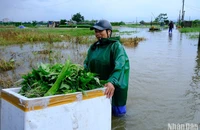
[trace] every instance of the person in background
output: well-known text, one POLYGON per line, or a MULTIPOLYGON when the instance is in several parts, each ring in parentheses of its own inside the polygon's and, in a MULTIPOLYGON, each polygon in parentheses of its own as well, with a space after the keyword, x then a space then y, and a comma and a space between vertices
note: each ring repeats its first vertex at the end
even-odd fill
POLYGON ((95 25, 90 28, 90 30, 94 30, 95 35, 97 39, 97 41, 91 45, 88 51, 86 58, 84 62, 84 68, 88 71, 98 74, 100 80, 107 80, 107 82, 104 86, 106 87, 105 91, 105 95, 109 98, 112 98, 112 114, 115 116, 122 116, 126 114, 126 105, 128 89, 129 75, 129 59, 123 46, 120 42, 120 38, 118 37, 111 37, 112 33, 112 27, 109 21, 105 20, 99 20, 98 22, 94 24, 95 25))
POLYGON ((172 21, 171 20, 168 26, 169 26, 169 33, 172 33, 172 29, 174 28, 174 25, 172 21))

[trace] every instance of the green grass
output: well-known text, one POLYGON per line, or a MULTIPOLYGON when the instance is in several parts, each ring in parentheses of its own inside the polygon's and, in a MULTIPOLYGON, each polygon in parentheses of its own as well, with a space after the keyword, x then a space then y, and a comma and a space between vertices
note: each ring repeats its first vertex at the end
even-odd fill
MULTIPOLYGON (((195 27, 189 28, 190 27, 186 28, 179 28, 179 31, 182 33, 198 33, 199 32, 200 34, 200 27, 195 27)), ((199 34, 189 34, 189 38, 194 39, 195 39, 199 38, 199 34)))
POLYGON ((6 71, 11 70, 15 68, 15 64, 13 63, 16 61, 12 60, 14 59, 7 61, 4 59, 0 58, 0 71, 6 71))
POLYGON ((62 35, 77 36, 84 36, 93 35, 94 33, 94 32, 88 29, 84 28, 71 28, 73 29, 69 28, 71 29, 67 28, 48 28, 44 29, 36 29, 33 31, 37 31, 39 33, 44 33, 57 34, 62 35))
POLYGON ((119 35, 130 35, 134 33, 137 33, 137 31, 124 31, 119 33, 121 34, 119 35))
POLYGON ((152 27, 150 25, 146 25, 134 24, 125 24, 127 25, 122 25, 122 26, 134 28, 147 28, 152 27))
MULTIPOLYGON (((126 27, 139 28, 151 28, 153 26, 153 27, 158 28, 160 28, 161 26, 157 24, 153 24, 152 26, 150 24, 145 24, 147 25, 143 24, 145 25, 137 24, 125 24, 127 25, 122 25, 126 27)), ((164 28, 168 28, 168 26, 166 25, 164 26, 163 27, 164 28)))
MULTIPOLYGON (((0 45, 10 45, 15 44, 30 43, 43 42, 47 42, 51 43, 54 42, 58 42, 65 41, 72 42, 76 41, 78 43, 85 43, 93 41, 93 39, 90 39, 87 37, 84 36, 94 36, 94 31, 92 31, 88 28, 46 28, 27 28, 23 29, 15 28, 0 28, 0 45)), ((113 32, 118 32, 118 30, 113 30, 113 32)))
POLYGON ((181 28, 178 30, 182 33, 186 33, 195 32, 200 32, 200 27, 193 27, 191 28, 187 27, 189 28, 181 28))
POLYGON ((199 34, 188 34, 189 38, 194 39, 195 39, 199 38, 199 34))

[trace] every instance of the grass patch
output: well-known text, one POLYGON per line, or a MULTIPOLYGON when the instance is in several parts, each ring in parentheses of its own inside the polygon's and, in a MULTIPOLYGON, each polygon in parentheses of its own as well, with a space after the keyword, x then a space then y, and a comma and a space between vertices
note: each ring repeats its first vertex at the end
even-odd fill
POLYGON ((11 70, 15 68, 15 65, 14 62, 15 64, 14 60, 11 60, 7 61, 3 59, 0 59, 0 71, 6 71, 11 70))
MULTIPOLYGON (((149 28, 153 27, 156 28, 160 28, 161 26, 157 24, 153 25, 155 24, 152 25, 148 24, 141 25, 143 24, 127 24, 122 26, 126 27, 137 28, 149 28)), ((164 26, 161 27, 163 28, 168 28, 168 25, 164 25, 164 26)))
POLYGON ((199 38, 199 34, 190 34, 188 35, 190 39, 195 39, 199 38))
POLYGON ((179 30, 181 33, 185 33, 196 32, 200 32, 200 27, 195 27, 191 28, 179 28, 179 30))
POLYGON ((121 25, 125 27, 138 28, 149 28, 150 26, 151 25, 147 25, 135 24, 128 24, 124 25, 121 25))
POLYGON ((11 77, 4 77, 0 79, 0 86, 3 86, 3 88, 9 88, 13 85, 13 81, 12 81, 11 77))
POLYGON ((130 35, 134 33, 137 33, 137 31, 125 31, 118 33, 121 35, 130 35))
POLYGON ((187 35, 190 37, 188 38, 195 39, 199 38, 200 29, 200 27, 196 27, 188 28, 190 27, 186 28, 179 28, 179 31, 182 33, 192 33, 187 35), (195 34, 193 34, 194 32, 195 34), (198 32, 199 32, 199 33, 198 33, 198 32), (196 34, 196 33, 197 33, 197 34, 196 34))
MULTIPOLYGON (((24 29, 14 28, 16 29, 10 28, 0 28, 0 45, 7 45, 18 44, 27 43, 46 42, 50 42, 48 43, 65 41, 79 43, 85 44, 83 43, 89 43, 95 39, 89 39, 88 36, 94 36, 94 31, 88 30, 90 29, 80 28, 67 29, 65 28, 28 28, 24 29)), ((113 30, 113 32, 118 32, 118 30, 113 30)))
POLYGON ((62 35, 77 36, 86 36, 93 35, 94 33, 94 32, 88 29, 82 28, 69 28, 71 29, 63 28, 47 28, 43 29, 37 29, 33 30, 36 31, 41 34, 45 34, 47 33, 57 35, 55 34, 62 35))
POLYGON ((144 41, 146 39, 144 38, 134 37, 136 38, 121 38, 121 42, 124 46, 129 47, 136 47, 140 41, 144 41))
POLYGON ((39 30, 33 29, 0 29, 0 37, 1 41, 0 45, 7 45, 16 44, 36 42, 45 42, 43 41, 50 42, 57 42, 62 40, 60 39, 58 34, 43 33, 38 31, 39 30))

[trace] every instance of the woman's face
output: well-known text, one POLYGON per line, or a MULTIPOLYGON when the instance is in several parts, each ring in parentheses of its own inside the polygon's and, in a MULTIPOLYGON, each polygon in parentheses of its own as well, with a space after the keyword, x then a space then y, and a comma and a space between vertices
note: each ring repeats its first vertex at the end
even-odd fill
POLYGON ((95 35, 98 40, 102 38, 109 38, 111 32, 112 31, 108 30, 108 35, 106 31, 107 30, 99 30, 95 29, 95 35))

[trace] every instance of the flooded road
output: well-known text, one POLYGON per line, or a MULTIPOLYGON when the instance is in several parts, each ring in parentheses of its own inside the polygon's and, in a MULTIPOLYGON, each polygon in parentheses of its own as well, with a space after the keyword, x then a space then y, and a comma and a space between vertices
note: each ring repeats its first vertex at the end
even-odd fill
MULTIPOLYGON (((169 124, 184 124, 188 123, 199 124, 200 128, 200 78, 199 74, 200 68, 200 49, 198 52, 198 40, 192 40, 187 38, 189 37, 185 34, 181 34, 175 29, 172 35, 168 35, 168 30, 164 30, 160 32, 150 32, 146 29, 140 29, 140 32, 132 35, 141 36, 147 38, 147 40, 142 42, 134 49, 126 48, 128 55, 130 59, 131 68, 129 88, 128 96, 127 109, 127 116, 120 118, 114 118, 112 123, 113 127, 112 130, 167 130, 169 124)), ((128 28, 121 28, 121 30, 125 30, 128 28)), ((132 30, 131 28, 128 30, 132 30)))
MULTIPOLYGON (((121 27, 119 31, 138 31, 130 35, 124 35, 120 37, 145 37, 146 41, 140 42, 136 48, 126 48, 126 50, 130 60, 130 75, 127 108, 127 112, 126 116, 119 118, 113 117, 112 122, 112 130, 167 130, 170 123, 179 124, 184 124, 188 123, 199 124, 200 128, 200 59, 200 50, 198 50, 198 39, 189 39, 186 34, 181 34, 176 30, 174 30, 172 35, 168 35, 168 30, 163 30, 160 32, 148 32, 147 28, 142 29, 138 28, 127 28, 121 27)), ((82 64, 85 55, 88 48, 88 46, 79 46, 75 45, 71 46, 65 43, 54 44, 53 47, 48 44, 44 44, 16 46, 4 48, 0 48, 2 53, 6 59, 14 58, 19 69, 0 74, 1 78, 5 78, 4 74, 8 74, 8 77, 12 77, 11 80, 15 79, 19 79, 20 75, 29 71, 31 67, 36 66, 38 62, 58 62, 64 63, 69 54, 73 62, 82 64), (45 50, 52 50, 47 56, 42 53, 49 53, 45 50)))

